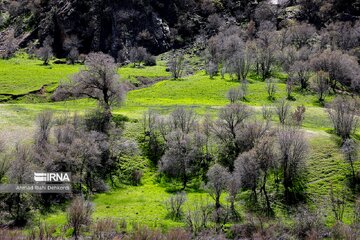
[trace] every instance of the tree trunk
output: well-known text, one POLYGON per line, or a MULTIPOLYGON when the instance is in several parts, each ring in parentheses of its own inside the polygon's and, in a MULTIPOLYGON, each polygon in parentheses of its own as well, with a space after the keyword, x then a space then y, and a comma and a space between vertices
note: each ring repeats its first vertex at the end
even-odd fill
POLYGON ((216 204, 215 205, 216 209, 219 209, 221 207, 220 202, 220 194, 218 195, 216 195, 216 200, 215 198, 216 204))
POLYGON ((262 190, 264 194, 266 202, 267 209, 267 213, 269 217, 272 213, 272 210, 270 202, 266 189, 266 186, 267 178, 265 173, 263 181, 262 190))
POLYGON ((353 181, 353 182, 355 185, 356 177, 354 166, 352 160, 350 163, 352 171, 353 181))
POLYGON ((182 181, 183 179, 182 184, 182 190, 185 190, 187 185, 187 180, 188 182, 187 178, 186 174, 184 175, 182 181))

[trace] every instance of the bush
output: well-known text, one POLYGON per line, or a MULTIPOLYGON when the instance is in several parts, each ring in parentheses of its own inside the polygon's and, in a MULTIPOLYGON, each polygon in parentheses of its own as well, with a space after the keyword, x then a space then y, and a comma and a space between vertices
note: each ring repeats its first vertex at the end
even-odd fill
POLYGON ((179 193, 178 193, 172 196, 167 200, 165 204, 168 211, 168 215, 174 220, 180 220, 183 214, 183 210, 182 208, 184 204, 186 201, 186 194, 183 192, 179 193))
POLYGON ((228 91, 226 96, 227 98, 230 102, 231 103, 237 103, 235 102, 239 101, 244 98, 244 94, 241 88, 239 87, 237 88, 232 88, 228 91))
MULTIPOLYGON (((41 223, 40 221, 39 226, 38 226, 32 229, 29 238, 29 240, 44 239, 53 239, 53 236, 56 231, 56 225, 50 225, 50 226, 45 223, 41 223)), ((7 239, 6 237, 5 239, 7 239)))
POLYGON ((152 230, 145 226, 136 226, 131 238, 130 239, 140 240, 144 239, 145 240, 149 239, 154 240, 161 240, 164 238, 159 230, 152 230))
POLYGON ((335 223, 331 230, 331 234, 333 239, 343 239, 352 240, 352 239, 356 240, 359 235, 359 230, 355 228, 351 228, 351 227, 344 224, 345 223, 338 222, 336 223, 335 223))
POLYGON ((140 185, 142 177, 143 177, 143 171, 138 169, 134 169, 131 175, 131 181, 132 185, 136 186, 140 185))
POLYGON ((337 135, 341 137, 344 142, 351 134, 355 132, 358 124, 358 120, 357 116, 359 109, 359 104, 358 100, 348 97, 337 97, 329 106, 328 111, 329 117, 332 122, 335 131, 337 135))
POLYGON ((152 54, 147 54, 144 59, 144 65, 147 66, 155 66, 157 64, 156 61, 156 57, 151 55, 152 54))
POLYGON ((317 237, 313 239, 319 239, 322 226, 323 226, 322 219, 318 216, 322 216, 317 212, 312 212, 305 208, 299 208, 297 212, 299 212, 298 213, 295 220, 296 224, 294 230, 296 235, 301 239, 305 239, 311 236, 315 237, 317 237))
POLYGON ((255 233, 257 229, 255 225, 252 223, 246 223, 242 224, 236 224, 232 225, 228 233, 228 237, 234 239, 251 238, 254 233, 255 233))
POLYGON ((87 201, 80 197, 76 197, 72 202, 68 208, 67 213, 67 220, 68 224, 73 230, 73 234, 72 234, 75 239, 78 239, 82 231, 83 227, 84 227, 88 226, 91 222, 91 216, 93 211, 93 207, 91 203, 87 201))
POLYGON ((120 128, 124 128, 125 122, 129 122, 130 120, 127 116, 120 114, 115 114, 117 115, 113 115, 112 120, 115 124, 116 127, 120 128))
POLYGON ((168 240, 191 240, 192 238, 192 234, 189 232, 183 229, 172 229, 166 234, 165 239, 168 240))
MULTIPOLYGON (((17 230, 1 229, 0 228, 0 233, 1 239, 11 240, 26 239, 24 235, 23 235, 21 231, 17 230)), ((31 236, 30 239, 32 240, 31 236)), ((36 239, 34 238, 33 238, 34 240, 36 239)))
POLYGON ((208 228, 210 220, 211 220, 212 206, 208 204, 209 203, 203 201, 203 199, 198 199, 200 200, 192 205, 192 209, 188 209, 188 210, 185 217, 185 223, 188 228, 195 234, 200 232, 208 228))
POLYGON ((87 130, 89 131, 93 131, 102 132, 102 131, 107 123, 106 122, 103 112, 99 110, 95 110, 86 114, 85 119, 85 125, 87 130))
POLYGON ((118 222, 113 219, 109 218, 105 218, 97 221, 92 228, 93 228, 93 235, 92 233, 93 239, 100 240, 114 239, 114 238, 116 234, 116 229, 118 222))
POLYGON ((120 161, 119 172, 119 179, 121 182, 130 184, 134 186, 137 186, 141 184, 141 180, 143 176, 143 169, 145 168, 146 164, 145 159, 142 158, 137 156, 123 156, 125 157, 121 157, 120 161))

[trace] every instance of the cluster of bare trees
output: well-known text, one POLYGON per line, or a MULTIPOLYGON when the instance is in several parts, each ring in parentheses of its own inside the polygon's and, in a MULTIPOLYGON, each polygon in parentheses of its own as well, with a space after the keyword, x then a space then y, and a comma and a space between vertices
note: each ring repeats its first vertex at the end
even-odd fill
MULTIPOLYGON (((8 59, 14 56, 14 55, 18 48, 18 44, 15 37, 15 33, 14 29, 11 29, 9 30, 3 34, 5 36, 0 37, 0 42, 2 42, 0 45, 0 57, 4 59, 8 59)), ((1 24, 1 19, 0 21, 0 26, 1 24)))
MULTIPOLYGON (((259 9, 269 14, 259 15, 259 20, 255 25, 250 22, 246 28, 234 26, 223 26, 218 34, 209 39, 204 54, 206 69, 211 78, 219 72, 222 76, 226 73, 240 82, 245 82, 250 71, 256 72, 264 81, 270 79, 274 69, 280 67, 288 74, 287 85, 288 98, 290 99, 295 86, 302 90, 314 90, 318 95, 319 102, 323 102, 330 88, 335 92, 340 89, 358 92, 359 88, 360 67, 357 61, 356 49, 359 36, 358 23, 334 23, 319 31, 312 25, 305 23, 297 23, 277 28, 269 16, 272 16, 270 10, 259 5, 259 9)), ((274 89, 269 86, 269 90, 274 89)))
POLYGON ((359 113, 360 105, 358 97, 340 96, 335 98, 332 103, 328 105, 327 111, 330 119, 333 125, 334 131, 341 139, 341 150, 344 156, 345 160, 349 163, 351 172, 350 184, 355 188, 360 184, 360 178, 359 171, 356 170, 354 163, 355 161, 359 160, 358 154, 359 148, 357 141, 353 139, 353 135, 356 131, 359 124, 359 120, 360 112, 359 113))
POLYGON ((124 48, 120 50, 119 51, 117 57, 117 62, 120 64, 133 63, 135 68, 136 67, 141 67, 141 63, 142 63, 146 66, 152 66, 156 65, 156 58, 149 53, 146 48, 142 47, 133 47, 131 48, 124 48))
MULTIPOLYGON (((130 158, 137 153, 136 142, 130 143, 129 140, 124 140, 118 132, 114 133, 110 136, 106 134, 92 129, 86 124, 94 116, 86 116, 85 119, 76 115, 72 117, 67 115, 56 119, 50 112, 43 112, 38 116, 36 132, 33 139, 33 144, 19 143, 13 151, 9 153, 12 162, 11 166, 6 160, 1 160, 1 166, 2 182, 16 184, 26 184, 32 181, 34 172, 38 171, 53 172, 70 172, 72 175, 72 185, 73 193, 87 196, 95 192, 100 192, 107 191, 108 187, 106 182, 122 182, 123 173, 121 168, 121 162, 125 158, 130 158)), ((48 209, 54 202, 61 202, 72 197, 71 195, 49 194, 37 194, 15 193, 1 196, 0 214, 2 215, 2 224, 9 224, 22 225, 31 219, 33 209, 48 209)))
MULTIPOLYGON (((214 120, 207 116, 200 122, 193 111, 183 108, 177 108, 167 117, 159 115, 151 111, 145 115, 143 149, 148 156, 159 166, 159 171, 172 178, 178 179, 182 184, 182 191, 186 188, 188 183, 194 179, 203 179, 206 183, 206 189, 214 200, 215 222, 220 224, 227 211, 227 219, 238 218, 235 203, 239 191, 250 190, 249 197, 254 203, 263 204, 268 215, 272 215, 272 203, 278 199, 280 188, 275 186, 282 184, 284 191, 281 192, 285 201, 289 203, 296 202, 302 199, 303 174, 306 168, 306 160, 308 151, 307 142, 300 128, 305 108, 299 107, 291 114, 290 105, 285 100, 280 102, 274 108, 264 107, 264 122, 252 119, 252 109, 244 105, 236 103, 225 106, 219 111, 218 118, 214 120), (272 127, 270 123, 274 110, 282 121, 282 125, 276 128, 272 127), (221 196, 223 192, 228 192, 229 208, 221 202, 221 196)), ((181 206, 176 205, 184 199, 181 194, 170 199, 172 208, 170 215, 180 217, 181 213, 181 206)))
POLYGON ((178 108, 172 112, 169 117, 163 117, 151 111, 145 116, 144 127, 145 135, 144 144, 144 148, 148 156, 155 163, 159 164, 160 171, 171 177, 179 179, 182 183, 183 190, 185 189, 189 181, 198 174, 201 166, 205 160, 205 155, 204 148, 206 143, 206 139, 203 133, 198 128, 199 123, 196 119, 196 114, 191 110, 187 110, 184 108, 178 108))

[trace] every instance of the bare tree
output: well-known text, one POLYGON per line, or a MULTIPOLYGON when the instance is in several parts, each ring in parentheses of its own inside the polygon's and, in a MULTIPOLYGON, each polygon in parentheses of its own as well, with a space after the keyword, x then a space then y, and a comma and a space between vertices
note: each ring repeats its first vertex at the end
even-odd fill
POLYGON ((246 79, 242 81, 241 80, 240 87, 241 91, 242 89, 242 100, 246 100, 246 97, 248 93, 248 87, 249 83, 246 79))
POLYGON ((85 69, 74 75, 72 79, 68 82, 61 83, 55 92, 54 97, 55 100, 61 100, 73 97, 74 98, 88 97, 97 101, 103 110, 104 123, 102 129, 103 133, 109 131, 109 125, 112 117, 111 110, 112 106, 118 106, 123 101, 126 89, 119 81, 119 76, 117 73, 117 67, 112 57, 102 53, 90 53, 87 57, 85 63, 85 69))
POLYGON ((92 240, 93 239, 100 240, 113 239, 116 237, 119 225, 122 229, 125 222, 125 220, 121 221, 116 220, 112 218, 104 218, 97 220, 93 225, 91 229, 92 240))
POLYGON ((89 225, 90 225, 91 221, 92 221, 91 216, 93 212, 93 205, 89 202, 80 197, 78 197, 74 199, 70 205, 67 210, 67 221, 69 226, 73 228, 73 237, 77 240, 81 235, 83 228, 89 225))
POLYGON ((39 48, 36 52, 37 57, 39 58, 43 61, 43 65, 47 65, 49 64, 49 60, 53 57, 53 53, 52 48, 53 40, 51 37, 47 37, 43 43, 43 47, 39 48))
POLYGON ((235 162, 235 171, 238 175, 240 178, 240 180, 242 188, 249 189, 252 191, 252 196, 255 201, 257 201, 257 190, 259 179, 260 174, 259 167, 256 162, 256 158, 255 153, 254 151, 249 151, 243 153, 239 155, 235 162))
POLYGON ((181 78, 183 74, 186 64, 185 58, 183 54, 181 53, 176 53, 174 52, 171 57, 171 58, 168 62, 168 67, 171 73, 173 78, 176 79, 181 78))
POLYGON ((17 46, 16 39, 14 35, 14 30, 10 30, 5 38, 5 42, 0 48, 0 56, 5 59, 8 59, 12 57, 15 53, 17 49, 17 46))
POLYGON ((186 196, 185 192, 180 192, 173 195, 166 201, 166 207, 168 211, 171 218, 175 220, 180 220, 183 214, 183 206, 186 201, 186 196))
POLYGON ((258 32, 258 37, 256 41, 256 46, 255 53, 256 55, 257 69, 261 76, 264 81, 271 76, 271 72, 276 59, 275 53, 277 48, 277 47, 275 39, 276 36, 274 32, 267 30, 262 30, 258 32))
POLYGON ((337 135, 341 137, 344 142, 352 134, 356 130, 358 123, 358 118, 357 116, 359 108, 359 104, 356 99, 340 96, 335 99, 328 107, 328 113, 333 125, 335 131, 337 135))
POLYGON ((6 149, 5 146, 4 142, 1 138, 0 140, 0 182, 1 184, 4 177, 5 177, 10 167, 10 162, 5 154, 6 149))
POLYGON ((235 203, 236 197, 238 194, 240 190, 241 187, 241 183, 238 175, 235 171, 230 174, 229 180, 227 185, 227 189, 228 193, 229 194, 228 199, 230 203, 230 209, 232 216, 231 216, 234 221, 238 221, 240 217, 236 209, 235 208, 235 203))
POLYGON ((227 93, 227 97, 231 104, 235 103, 240 100, 243 99, 243 92, 241 88, 239 87, 235 88, 231 88, 227 93))
POLYGON ((340 21, 336 21, 326 26, 321 35, 321 39, 324 45, 329 45, 332 50, 340 49, 348 51, 358 46, 359 42, 359 34, 360 36, 359 27, 359 22, 356 22, 354 26, 352 26, 352 23, 346 21, 344 22, 340 21))
POLYGON ((266 88, 268 95, 268 99, 273 101, 274 99, 275 101, 275 95, 277 90, 277 86, 275 80, 272 78, 270 78, 266 80, 266 88))
POLYGON ((305 107, 304 105, 300 105, 302 106, 297 106, 297 107, 293 113, 292 112, 291 118, 292 116, 292 122, 293 120, 294 125, 300 127, 303 121, 304 121, 306 108, 305 107))
POLYGON ((350 164, 352 175, 352 179, 353 183, 356 183, 356 175, 354 163, 358 160, 358 146, 356 142, 352 139, 346 139, 341 149, 346 161, 350 164))
POLYGON ((212 131, 215 135, 215 137, 219 140, 220 144, 219 154, 220 160, 224 165, 224 166, 228 166, 230 170, 233 170, 233 162, 237 157, 243 148, 239 144, 238 139, 240 135, 240 131, 244 124, 244 121, 249 118, 252 114, 252 110, 245 105, 241 104, 231 104, 220 110, 219 115, 219 119, 215 123, 212 131))
POLYGON ((294 78, 291 77, 287 79, 286 84, 286 88, 287 98, 288 100, 292 100, 295 98, 292 95, 293 89, 294 91, 295 82, 294 78))
POLYGON ((232 73, 236 75, 238 81, 241 82, 247 81, 247 76, 249 72, 252 65, 252 56, 251 47, 249 47, 249 44, 245 43, 242 41, 240 41, 234 52, 233 51, 229 57, 228 55, 227 64, 227 68, 230 73, 232 73))
POLYGON ((81 126, 77 126, 77 123, 66 122, 54 129, 54 136, 55 140, 52 144, 49 155, 50 155, 43 164, 44 170, 51 172, 58 171, 71 172, 74 180, 75 178, 78 184, 73 186, 74 191, 76 191, 87 194, 90 194, 94 192, 104 192, 107 188, 104 179, 108 177, 110 173, 115 172, 120 167, 116 159, 124 155, 119 151, 116 152, 115 157, 111 154, 114 151, 110 151, 115 147, 105 134, 94 131, 86 132, 81 126))
MULTIPOLYGON (((276 57, 277 57, 277 61, 281 64, 282 68, 285 72, 289 73, 290 71, 291 66, 298 60, 298 52, 296 48, 294 46, 290 45, 285 47, 280 51, 278 53, 276 57)), ((283 30, 284 31, 287 29, 283 30)))
POLYGON ((159 116, 155 111, 151 110, 147 111, 149 112, 144 113, 143 121, 144 133, 144 141, 143 150, 146 156, 156 165, 157 165, 160 159, 164 152, 165 148, 163 141, 161 141, 161 134, 158 127, 158 122, 159 116))
MULTIPOLYGON (((30 147, 22 144, 17 144, 13 153, 14 159, 12 159, 10 167, 7 174, 8 182, 11 184, 25 184, 31 182, 33 177, 33 173, 35 169, 35 165, 33 163, 33 155, 30 147)), ((24 193, 13 193, 9 194, 6 194, 5 199, 2 199, 3 206, 5 211, 7 211, 9 215, 6 220, 11 220, 13 225, 18 226, 24 226, 28 221, 31 216, 32 205, 34 204, 33 199, 30 194, 24 193)))
POLYGON ((288 42, 293 45, 297 47, 297 49, 299 49, 304 46, 310 43, 313 37, 314 38, 316 34, 316 30, 314 26, 310 25, 311 24, 301 23, 303 24, 298 24, 290 27, 289 29, 288 42))
POLYGON ((65 39, 64 42, 64 48, 68 53, 67 57, 70 63, 72 64, 76 63, 75 62, 79 57, 79 48, 81 45, 80 41, 76 35, 71 35, 71 36, 65 39))
POLYGON ((191 180, 191 177, 197 174, 199 169, 200 164, 204 158, 203 152, 204 140, 200 134, 196 133, 191 135, 183 133, 179 129, 170 133, 166 137, 166 145, 167 149, 161 159, 159 165, 160 171, 168 175, 168 176, 180 179, 182 183, 183 190, 185 189, 189 180, 191 180))
POLYGON ((271 22, 275 22, 277 14, 277 7, 269 2, 262 2, 256 7, 255 11, 254 16, 256 22, 259 23, 267 21, 271 22))
POLYGON ((217 209, 221 208, 220 199, 222 192, 226 190, 229 182, 230 175, 227 169, 222 166, 218 164, 214 164, 207 172, 208 182, 206 186, 208 190, 210 195, 215 201, 215 208, 217 209))
POLYGON ((35 143, 36 147, 43 150, 49 142, 49 136, 51 128, 52 120, 52 116, 53 116, 52 112, 48 111, 44 111, 38 115, 37 122, 37 128, 38 126, 35 136, 35 143))
POLYGON ((184 133, 189 134, 194 128, 196 124, 196 113, 191 109, 186 109, 183 107, 178 107, 170 114, 169 119, 170 128, 173 130, 179 130, 184 133))
POLYGON ((335 194, 333 185, 331 183, 330 190, 330 194, 329 192, 330 198, 331 209, 333 213, 336 220, 342 222, 346 204, 346 197, 347 193, 343 190, 339 193, 336 193, 335 194))
POLYGON ((290 113, 291 107, 288 101, 284 99, 281 99, 275 106, 275 110, 277 115, 278 115, 279 122, 283 125, 287 123, 286 122, 288 118, 290 113))
POLYGON ((310 76, 310 68, 307 62, 303 61, 296 61, 292 67, 290 68, 290 72, 292 76, 292 79, 300 84, 302 90, 306 90, 308 88, 308 84, 310 76))
POLYGON ((134 68, 137 64, 137 66, 140 66, 141 62, 143 62, 145 59, 147 54, 148 54, 146 49, 143 47, 134 47, 130 49, 129 54, 129 59, 131 63, 134 63, 134 68))
POLYGON ((269 124, 266 122, 265 124, 264 122, 255 120, 256 121, 249 121, 243 124, 242 128, 238 131, 238 135, 236 141, 237 145, 240 146, 240 152, 248 151, 252 149, 255 145, 257 141, 263 137, 269 129, 269 124))
POLYGON ((308 146, 306 141, 303 135, 300 131, 292 127, 287 126, 280 128, 277 134, 277 139, 279 147, 279 165, 282 170, 283 185, 285 189, 285 201, 290 202, 296 200, 297 192, 292 192, 294 188, 293 188, 296 182, 301 176, 304 171, 305 167, 305 161, 307 156, 308 150, 308 146))
POLYGON ((267 106, 265 105, 263 106, 262 107, 262 113, 263 119, 267 121, 268 122, 270 122, 272 120, 273 114, 274 112, 272 107, 271 106, 267 106))
POLYGON ((275 148, 274 139, 268 136, 261 138, 257 143, 254 148, 256 159, 260 173, 260 180, 259 182, 261 183, 260 192, 263 193, 265 198, 267 215, 272 215, 273 211, 271 207, 271 204, 267 189, 267 183, 270 172, 276 168, 276 161, 277 157, 275 152, 275 148))
POLYGON ((333 51, 326 50, 320 54, 316 55, 311 59, 311 63, 313 70, 318 71, 323 71, 329 73, 330 86, 335 93, 338 87, 340 87, 339 84, 346 87, 350 88, 353 86, 357 86, 359 82, 358 78, 360 71, 360 67, 355 57, 349 55, 337 50, 333 51))
POLYGON ((209 75, 210 75, 210 79, 213 79, 215 74, 217 74, 218 70, 218 65, 213 61, 209 61, 207 64, 207 68, 206 70, 209 75))
POLYGON ((200 198, 193 202, 191 206, 188 210, 186 214, 185 223, 188 228, 194 233, 198 233, 203 230, 209 227, 210 218, 211 216, 212 208, 207 199, 202 199, 200 198))
POLYGON ((321 103, 325 101, 325 98, 329 91, 329 74, 325 72, 321 71, 318 71, 314 77, 312 82, 313 88, 316 92, 317 93, 319 102, 321 103))
POLYGON ((354 217, 353 222, 354 224, 359 226, 360 224, 360 197, 358 197, 355 202, 354 211, 354 217))

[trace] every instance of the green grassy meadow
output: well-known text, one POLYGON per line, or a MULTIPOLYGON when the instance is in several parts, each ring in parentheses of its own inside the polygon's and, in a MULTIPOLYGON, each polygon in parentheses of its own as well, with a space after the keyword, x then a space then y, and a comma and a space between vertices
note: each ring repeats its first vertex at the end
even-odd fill
MULTIPOLYGON (((193 107, 199 115, 209 113, 215 116, 219 108, 227 104, 226 93, 230 88, 239 86, 238 82, 231 80, 229 76, 222 80, 220 76, 210 79, 203 70, 179 80, 166 80, 158 82, 148 87, 135 90, 129 92, 123 106, 114 110, 114 114, 120 114, 128 116, 132 121, 126 123, 125 135, 131 137, 141 134, 141 120, 143 113, 150 108, 166 114, 179 105, 193 107)), ((345 176, 348 171, 347 165, 342 158, 337 143, 336 137, 330 134, 331 124, 323 107, 319 105, 314 94, 295 91, 293 95, 295 100, 291 102, 293 108, 300 105, 306 105, 305 119, 303 126, 310 142, 311 152, 308 162, 308 178, 307 191, 309 195, 311 205, 321 205, 321 201, 328 201, 329 187, 332 182, 336 191, 340 191, 346 184, 345 176)), ((167 218, 164 202, 170 195, 167 184, 158 183, 155 172, 149 170, 145 175, 142 185, 137 187, 129 186, 123 186, 108 193, 95 195, 93 200, 95 208, 94 218, 110 217, 127 220, 128 224, 137 223, 146 225, 150 227, 166 229, 184 224, 167 218)), ((0 60, 0 94, 12 94, 16 95, 25 94, 39 89, 44 85, 50 85, 54 89, 59 81, 78 71, 83 66, 79 65, 58 65, 42 66, 40 61, 18 57, 10 60, 0 60)), ((27 136, 31 136, 36 115, 43 110, 53 110, 57 116, 67 111, 72 113, 77 112, 81 114, 88 110, 96 107, 96 102, 85 99, 73 101, 55 102, 27 103, 26 99, 18 102, 5 103, 0 105, 0 133, 11 135, 12 129, 19 129, 23 132, 30 132, 27 136)), ((251 73, 249 81, 249 89, 245 104, 253 106, 257 116, 261 114, 261 106, 273 104, 267 97, 266 84, 258 80, 255 75, 251 73)), ((130 65, 120 68, 119 73, 122 79, 135 81, 137 77, 155 78, 160 77, 170 77, 163 62, 157 66, 138 69, 130 65)), ((54 224, 65 223, 65 215, 60 208, 51 214, 38 216, 39 220, 54 224)), ((188 203, 209 199, 208 193, 188 190, 188 203)), ((286 98, 285 86, 282 74, 277 74, 278 79, 276 99, 286 98)), ((349 200, 345 215, 345 222, 351 218, 351 198, 349 200)), ((326 209, 329 223, 334 221, 329 209, 326 209)), ((12 141, 23 140, 23 135, 20 139, 12 138, 12 141)), ((327 102, 334 97, 329 96, 327 102)), ((278 121, 274 117, 274 125, 278 121)), ((242 202, 240 198, 240 210, 242 202)))

